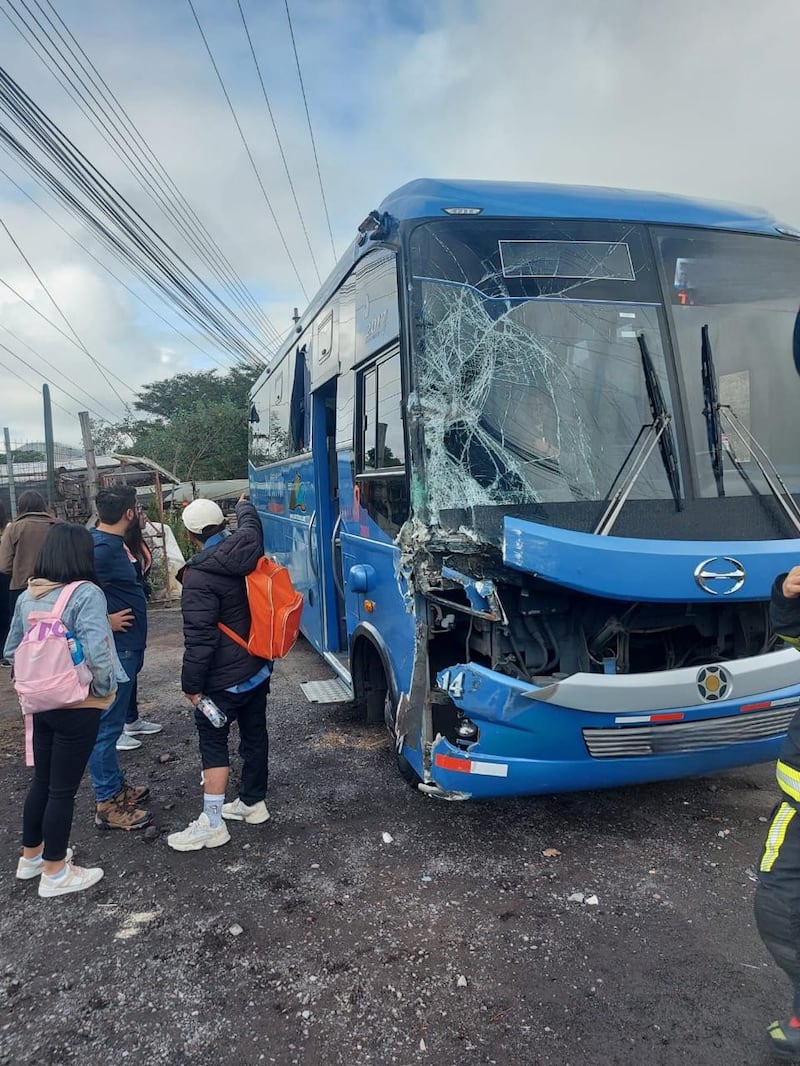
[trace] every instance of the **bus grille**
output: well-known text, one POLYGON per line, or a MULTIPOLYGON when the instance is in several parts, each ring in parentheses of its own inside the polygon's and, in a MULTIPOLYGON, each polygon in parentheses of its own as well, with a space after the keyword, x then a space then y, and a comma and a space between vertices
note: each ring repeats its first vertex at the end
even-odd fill
POLYGON ((798 709, 798 704, 769 711, 674 724, 656 724, 642 727, 584 728, 582 732, 590 756, 597 758, 639 757, 697 751, 707 748, 768 738, 785 733, 793 716, 798 709))

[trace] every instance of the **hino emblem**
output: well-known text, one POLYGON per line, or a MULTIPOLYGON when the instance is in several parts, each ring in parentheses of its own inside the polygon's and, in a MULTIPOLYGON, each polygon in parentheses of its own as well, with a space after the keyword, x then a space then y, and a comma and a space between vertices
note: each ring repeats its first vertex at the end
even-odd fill
POLYGON ((702 590, 711 595, 730 595, 742 588, 745 582, 746 573, 742 564, 736 559, 729 557, 712 557, 700 563, 693 572, 697 584, 702 590))

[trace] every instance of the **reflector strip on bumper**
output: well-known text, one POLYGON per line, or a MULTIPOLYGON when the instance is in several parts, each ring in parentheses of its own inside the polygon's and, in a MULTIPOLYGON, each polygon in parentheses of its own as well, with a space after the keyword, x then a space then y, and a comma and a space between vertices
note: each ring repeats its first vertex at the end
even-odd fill
POLYGON ((619 716, 614 719, 616 724, 624 725, 682 721, 685 717, 683 712, 660 712, 647 715, 631 715, 619 716))
POLYGON ((437 753, 434 758, 434 764, 441 769, 458 772, 476 774, 485 776, 508 777, 508 764, 500 764, 460 758, 451 756, 445 754, 437 753))
POLYGON ((797 704, 797 696, 793 696, 780 699, 760 702, 742 705, 740 709, 740 713, 747 713, 753 711, 780 707, 797 704))
POLYGON ((581 732, 589 754, 595 758, 613 758, 671 754, 694 751, 736 743, 744 743, 778 736, 785 733, 798 706, 796 696, 792 704, 757 713, 668 724, 660 724, 651 720, 647 727, 585 728, 581 732))

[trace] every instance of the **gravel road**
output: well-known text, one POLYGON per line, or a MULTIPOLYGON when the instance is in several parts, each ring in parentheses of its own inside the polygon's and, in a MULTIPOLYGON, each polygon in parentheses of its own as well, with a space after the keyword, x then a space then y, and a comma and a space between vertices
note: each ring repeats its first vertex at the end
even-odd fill
POLYGON ((231 825, 232 842, 216 851, 182 854, 169 850, 163 836, 196 817, 201 806, 195 731, 177 685, 181 646, 179 611, 152 611, 151 642, 140 684, 142 712, 165 728, 123 759, 131 781, 150 785, 156 830, 146 835, 96 832, 87 781, 79 793, 72 836, 78 862, 105 866, 106 877, 95 890, 55 901, 39 900, 34 884, 13 878, 28 771, 23 766, 21 724, 6 670, 0 685, 0 1064, 15 1064, 257 1066, 261 1063, 552 1066, 678 1064, 753 1066, 769 1063, 764 1027, 788 1006, 783 977, 769 962, 753 927, 752 875, 775 796, 770 767, 633 789, 478 804, 446 804, 416 794, 398 777, 386 732, 360 725, 347 705, 311 706, 304 701, 298 682, 330 675, 306 644, 278 665, 270 703, 271 756, 270 821, 261 826, 231 825))

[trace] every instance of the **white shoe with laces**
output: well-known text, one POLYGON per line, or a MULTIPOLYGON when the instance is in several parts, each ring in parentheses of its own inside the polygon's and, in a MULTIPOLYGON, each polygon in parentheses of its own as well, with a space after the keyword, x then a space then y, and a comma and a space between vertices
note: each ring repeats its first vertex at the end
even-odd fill
POLYGON ((184 852, 216 847, 224 845, 230 841, 230 834, 224 822, 220 822, 219 826, 213 827, 204 811, 195 821, 191 822, 185 830, 170 834, 167 838, 168 845, 175 850, 184 852))
POLYGON ((249 824, 261 824, 271 817, 263 799, 252 805, 245 804, 238 796, 235 801, 222 805, 222 817, 231 820, 241 820, 249 824))
POLYGON ((142 747, 142 742, 135 737, 127 734, 124 731, 117 740, 115 746, 117 751, 122 751, 133 750, 142 747))
MULTIPOLYGON (((20 858, 17 865, 16 878, 22 880, 30 880, 43 874, 44 862, 42 855, 37 858, 33 859, 20 858)), ((66 854, 66 862, 71 863, 73 855, 73 848, 68 848, 66 854)))
POLYGON ((43 873, 39 882, 38 895, 44 898, 49 898, 81 891, 87 889, 101 880, 104 875, 103 868, 81 868, 69 862, 66 865, 66 873, 55 879, 43 873))
POLYGON ((125 724, 124 729, 124 734, 128 736, 148 735, 160 733, 163 729, 162 724, 138 718, 134 722, 125 724))

